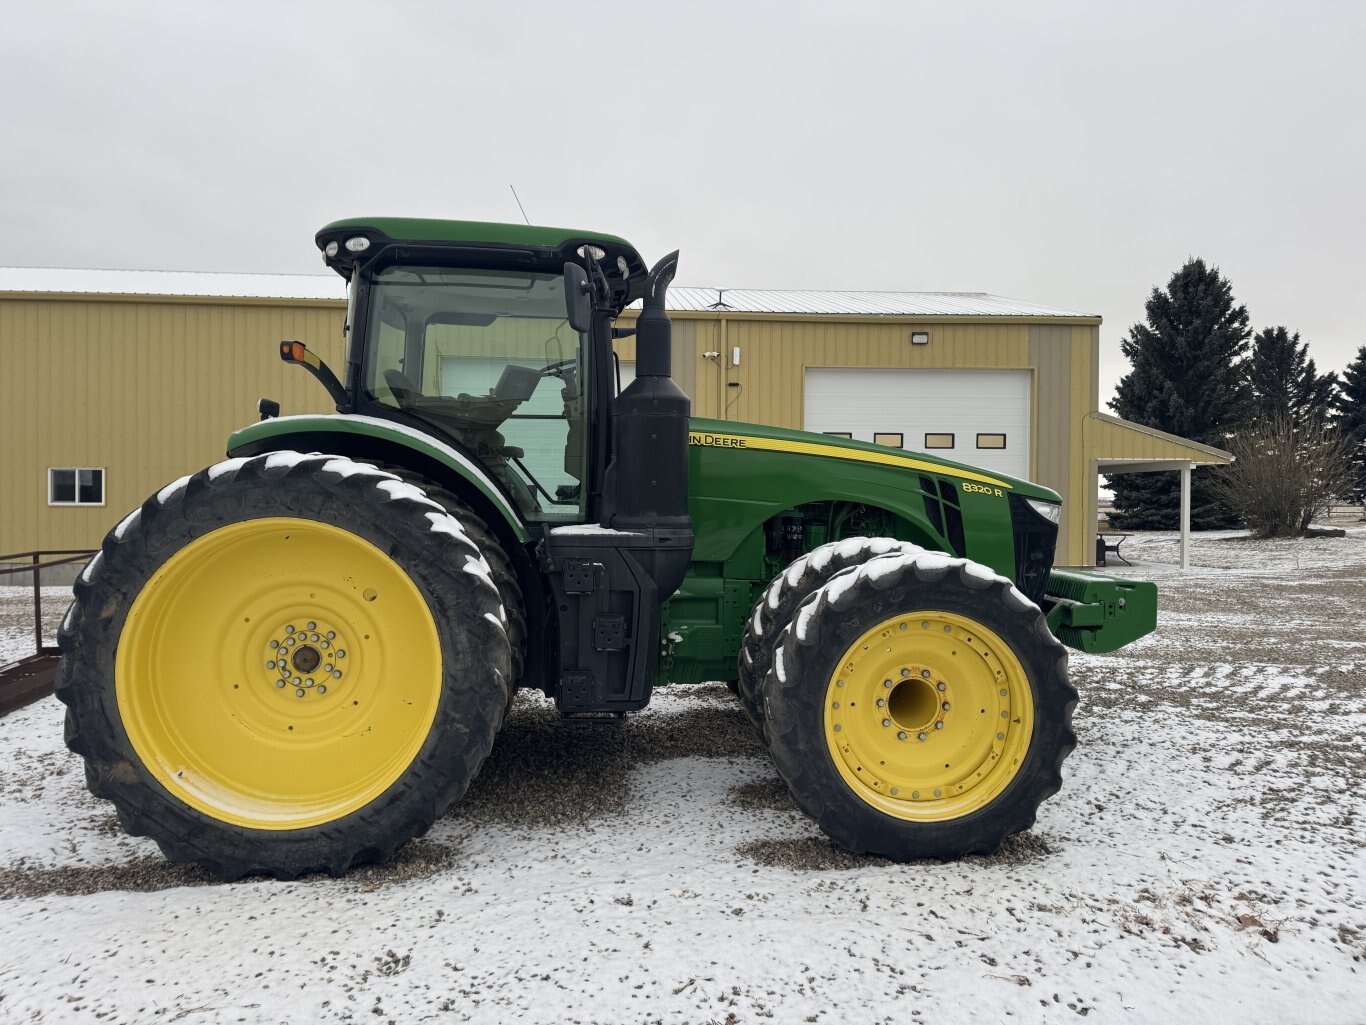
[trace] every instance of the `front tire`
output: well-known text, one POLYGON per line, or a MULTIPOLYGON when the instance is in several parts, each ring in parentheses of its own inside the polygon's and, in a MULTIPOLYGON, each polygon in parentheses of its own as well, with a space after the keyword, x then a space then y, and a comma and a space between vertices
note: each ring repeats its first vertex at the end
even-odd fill
POLYGON ((1067 680, 1067 650, 1051 635, 1038 608, 1003 578, 979 564, 926 552, 879 558, 837 576, 804 603, 778 643, 772 670, 764 682, 770 751, 795 800, 835 842, 849 850, 903 860, 993 853, 1007 836, 1032 826, 1039 804, 1061 787, 1061 763, 1076 744, 1069 720, 1078 696, 1067 680))
POLYGON ((224 879, 260 872, 287 879, 309 871, 345 872, 353 864, 386 859, 401 844, 425 831, 464 792, 487 756, 508 700, 511 672, 505 613, 487 562, 456 516, 395 475, 341 457, 281 452, 221 463, 165 487, 110 533, 75 585, 75 602, 58 636, 63 653, 56 693, 67 705, 67 743, 84 758, 91 792, 114 803, 125 831, 154 838, 172 862, 196 862, 224 879))
POLYGON ((765 736, 762 684, 771 667, 774 645, 802 603, 837 574, 877 557, 892 553, 912 553, 922 551, 921 546, 891 538, 852 537, 824 544, 796 559, 770 582, 747 618, 738 657, 736 691, 747 716, 761 738, 765 736))

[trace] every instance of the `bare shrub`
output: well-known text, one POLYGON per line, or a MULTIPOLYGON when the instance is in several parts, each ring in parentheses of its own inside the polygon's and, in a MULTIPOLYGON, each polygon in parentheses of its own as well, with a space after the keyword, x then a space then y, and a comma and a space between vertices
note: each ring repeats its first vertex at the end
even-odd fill
POLYGON ((1286 416, 1264 421, 1234 436, 1227 444, 1236 461, 1216 472, 1213 486, 1224 501, 1235 510, 1257 537, 1281 537, 1303 534, 1314 519, 1325 515, 1336 496, 1348 494, 1352 485, 1352 440, 1324 425, 1313 421, 1297 424, 1286 416))

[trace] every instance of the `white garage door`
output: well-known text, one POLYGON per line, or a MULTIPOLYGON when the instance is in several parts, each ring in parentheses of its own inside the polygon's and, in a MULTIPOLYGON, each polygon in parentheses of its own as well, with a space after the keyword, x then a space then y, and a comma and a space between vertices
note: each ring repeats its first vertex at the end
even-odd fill
POLYGON ((1030 411, 1030 372, 1017 370, 939 370, 807 368, 805 374, 804 424, 807 431, 846 435, 856 439, 939 455, 961 462, 1023 478, 1029 477, 1030 411))

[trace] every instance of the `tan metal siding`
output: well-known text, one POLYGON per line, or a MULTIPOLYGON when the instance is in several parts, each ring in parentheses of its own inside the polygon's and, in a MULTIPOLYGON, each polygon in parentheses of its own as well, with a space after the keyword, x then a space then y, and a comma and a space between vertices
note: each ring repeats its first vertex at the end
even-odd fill
POLYGON ((1035 395, 1033 480, 1059 492, 1065 503, 1059 530, 1059 562, 1063 557, 1070 523, 1075 517, 1068 488, 1072 446, 1071 423, 1073 404, 1071 354, 1071 328, 1051 325, 1030 327, 1030 361, 1035 369, 1035 395))
POLYGON ((0 553, 33 548, 76 548, 96 545, 107 529, 163 483, 222 458, 227 434, 254 419, 255 400, 264 395, 278 400, 286 413, 332 410, 325 392, 309 374, 279 362, 275 344, 281 339, 300 339, 337 369, 341 363, 343 310, 338 306, 268 304, 52 301, 0 299, 0 553), (46 489, 48 466, 107 467, 104 507, 48 507, 46 489))
POLYGON ((1099 326, 1078 326, 1070 329, 1072 337, 1073 368, 1072 387, 1073 405, 1070 417, 1071 452, 1072 456, 1068 477, 1070 490, 1064 496, 1074 512, 1060 548, 1059 566, 1093 566, 1095 562, 1095 535, 1097 528, 1097 493, 1098 481, 1094 463, 1086 447, 1084 421, 1088 413, 1097 409, 1099 398, 1098 370, 1099 366, 1099 326))

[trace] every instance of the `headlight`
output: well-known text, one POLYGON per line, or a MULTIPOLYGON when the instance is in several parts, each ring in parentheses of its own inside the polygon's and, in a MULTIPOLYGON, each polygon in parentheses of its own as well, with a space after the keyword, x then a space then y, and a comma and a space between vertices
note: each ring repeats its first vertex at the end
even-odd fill
POLYGON ((337 240, 332 240, 327 243, 324 250, 325 255, 328 259, 336 256, 339 250, 339 246, 337 240))
POLYGON ((1029 498, 1024 499, 1032 509, 1042 517, 1055 524, 1059 524, 1062 508, 1061 503, 1029 498))
POLYGON ((361 236, 346 239, 345 247, 349 252, 359 253, 369 248, 370 242, 368 238, 361 236))

